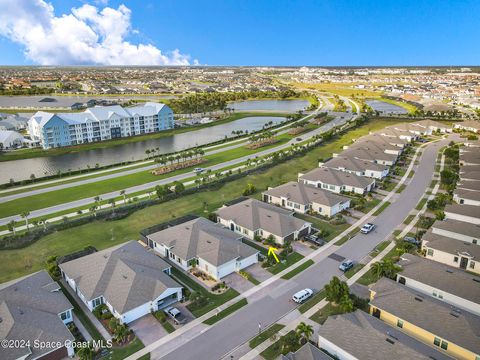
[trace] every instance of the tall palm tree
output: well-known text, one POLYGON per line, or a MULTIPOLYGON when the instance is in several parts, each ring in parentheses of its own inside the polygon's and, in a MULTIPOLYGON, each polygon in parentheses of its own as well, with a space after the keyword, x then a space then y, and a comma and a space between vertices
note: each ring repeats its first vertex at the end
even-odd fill
POLYGON ((83 346, 78 349, 77 354, 81 360, 92 360, 93 358, 94 352, 93 345, 90 341, 89 343, 88 341, 87 346, 83 346))
POLYGON ((313 328, 312 326, 305 323, 306 322, 302 322, 297 326, 295 331, 301 343, 307 343, 310 338, 313 334, 313 328))
POLYGON ((28 217, 30 214, 30 212, 29 211, 25 211, 21 213, 21 217, 26 220, 25 221, 25 222, 27 230, 29 229, 28 217))
POLYGON ((14 220, 11 220, 7 225, 9 231, 14 233, 12 234, 15 235, 16 235, 16 231, 15 222, 14 220))
POLYGON ((126 202, 126 190, 121 190, 120 193, 121 196, 123 196, 123 201, 125 205, 126 202))

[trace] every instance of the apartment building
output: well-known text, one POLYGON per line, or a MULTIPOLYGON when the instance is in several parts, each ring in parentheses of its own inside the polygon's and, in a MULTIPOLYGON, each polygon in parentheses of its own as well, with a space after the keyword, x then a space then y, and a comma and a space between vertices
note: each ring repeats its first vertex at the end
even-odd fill
POLYGON ((174 118, 172 110, 166 104, 147 102, 141 105, 125 108, 118 105, 110 106, 100 106, 87 109, 83 112, 71 113, 57 113, 37 112, 28 120, 28 128, 32 140, 40 142, 41 146, 45 149, 83 144, 162 131, 174 127, 174 118))

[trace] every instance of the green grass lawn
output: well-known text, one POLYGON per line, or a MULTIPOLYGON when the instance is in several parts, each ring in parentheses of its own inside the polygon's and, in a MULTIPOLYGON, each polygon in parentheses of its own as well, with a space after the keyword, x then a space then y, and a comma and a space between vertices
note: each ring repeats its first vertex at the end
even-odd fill
POLYGON ((242 275, 241 273, 242 276, 245 275, 246 279, 255 285, 259 285, 261 282, 258 280, 251 274, 245 271, 241 271, 242 275))
POLYGON ((334 315, 340 314, 342 313, 337 306, 332 305, 332 303, 328 303, 327 305, 318 311, 310 317, 310 319, 320 324, 321 325, 326 321, 329 316, 334 315))
MULTIPOLYGON (((378 281, 379 277, 375 274, 374 273, 371 268, 358 280, 358 283, 367 286, 378 281)), ((392 259, 390 260, 396 261, 398 258, 398 253, 396 249, 396 247, 395 247, 389 251, 383 258, 383 260, 392 259)))
POLYGON ((257 189, 265 189, 269 186, 276 186, 283 183, 296 180, 298 172, 304 172, 318 166, 318 158, 326 158, 331 156, 332 152, 337 152, 346 144, 350 143, 352 138, 357 138, 395 122, 387 120, 381 120, 370 122, 312 150, 303 156, 285 162, 273 167, 227 183, 214 190, 202 191, 140 210, 121 220, 113 221, 93 221, 88 224, 57 232, 44 237, 27 247, 20 249, 0 251, 0 283, 43 269, 46 258, 51 255, 64 255, 81 250, 90 244, 100 250, 122 243, 126 241, 139 238, 139 233, 142 229, 179 217, 192 213, 205 215, 203 205, 205 201, 209 211, 213 211, 225 202, 240 196, 248 183, 254 184, 257 189))
POLYGON ((383 241, 374 248, 374 249, 369 255, 373 258, 383 251, 388 245, 389 245, 390 241, 383 241))
POLYGON ((137 338, 136 338, 126 346, 118 347, 113 347, 110 355, 108 358, 111 360, 121 360, 126 358, 132 354, 144 348, 144 344, 137 338))
POLYGON ((327 232, 329 235, 325 237, 321 237, 327 242, 331 240, 344 231, 349 227, 348 223, 336 225, 324 220, 320 219, 316 217, 305 214, 295 214, 295 216, 313 224, 313 226, 323 232, 327 232))
POLYGON ((322 290, 316 293, 309 299, 304 303, 299 306, 298 309, 302 314, 308 311, 309 310, 325 298, 325 291, 323 288, 322 290))
POLYGON ((414 219, 415 215, 408 215, 403 222, 403 224, 407 225, 414 219))
POLYGON ((408 178, 412 178, 414 176, 415 172, 413 169, 411 169, 407 176, 408 178))
POLYGON ((249 345, 252 349, 256 347, 279 332, 279 331, 285 327, 285 325, 275 323, 265 330, 263 331, 258 335, 253 338, 249 341, 249 345))
POLYGON ((187 307, 192 313, 195 317, 199 317, 232 299, 239 295, 237 291, 231 288, 230 288, 225 292, 219 295, 211 293, 197 283, 186 274, 185 275, 182 271, 172 267, 172 275, 174 278, 185 286, 191 289, 191 290, 199 292, 206 296, 208 300, 208 304, 201 307, 197 307, 190 303, 187 307))
POLYGON ((204 321, 205 324, 211 325, 219 321, 224 318, 233 313, 244 306, 246 306, 248 303, 247 299, 244 298, 233 304, 221 311, 217 314, 204 321))
POLYGON ((309 267, 314 264, 314 261, 310 259, 305 262, 291 271, 282 276, 282 279, 286 279, 286 280, 290 279, 309 267))
POLYGON ((339 246, 342 245, 355 236, 360 230, 360 229, 358 226, 351 231, 340 239, 340 240, 335 243, 335 245, 339 246))
POLYGON ((406 187, 405 183, 404 185, 403 183, 396 191, 396 193, 401 193, 406 187))
POLYGON ((415 208, 417 210, 421 210, 427 201, 428 200, 426 196, 425 198, 422 198, 419 202, 415 208))
POLYGON ((289 254, 285 260, 284 262, 280 262, 268 268, 266 269, 273 274, 276 274, 282 271, 297 262, 304 258, 304 256, 296 252, 292 252, 294 253, 289 254))
POLYGON ((383 203, 373 214, 373 216, 377 216, 383 212, 391 203, 387 201, 383 203))
POLYGON ((364 213, 367 213, 381 202, 381 200, 377 198, 372 198, 366 202, 362 209, 360 209, 358 210, 364 213))
POLYGON ((354 267, 353 267, 344 273, 344 275, 348 278, 350 278, 359 271, 366 265, 364 264, 358 264, 360 263, 356 264, 355 263, 354 267))
MULTIPOLYGON (((272 360, 276 359, 281 355, 284 348, 284 337, 281 337, 279 340, 270 346, 260 354, 264 359, 268 360, 272 360)), ((298 350, 301 346, 300 344, 297 344, 295 348, 291 350, 294 351, 298 350)), ((286 335, 291 335, 294 331, 292 330, 286 335)))

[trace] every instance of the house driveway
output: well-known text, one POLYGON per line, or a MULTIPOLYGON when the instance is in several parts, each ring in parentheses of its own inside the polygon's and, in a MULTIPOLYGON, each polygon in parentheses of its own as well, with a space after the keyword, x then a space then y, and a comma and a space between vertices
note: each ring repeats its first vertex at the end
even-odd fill
POLYGON ((250 274, 256 279, 261 282, 265 281, 266 280, 272 276, 272 274, 265 269, 261 267, 261 263, 260 262, 252 265, 245 269, 243 270, 250 274))
POLYGON ((254 284, 240 275, 236 272, 233 272, 222 279, 225 283, 227 285, 240 293, 242 293, 254 287, 254 284))
POLYGON ((312 249, 311 246, 314 244, 306 241, 296 241, 291 243, 294 251, 304 256, 308 256, 310 253, 314 252, 317 248, 312 249))
POLYGON ((158 320, 151 314, 148 314, 140 318, 129 324, 130 328, 134 331, 136 335, 143 343, 146 346, 152 343, 160 338, 166 336, 168 333, 162 326, 158 320))

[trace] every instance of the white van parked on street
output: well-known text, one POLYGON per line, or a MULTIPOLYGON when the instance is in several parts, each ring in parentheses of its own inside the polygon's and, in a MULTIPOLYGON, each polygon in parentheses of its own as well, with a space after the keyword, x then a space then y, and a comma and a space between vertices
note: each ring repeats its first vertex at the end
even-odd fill
POLYGON ((304 302, 305 301, 313 295, 313 291, 311 289, 307 288, 305 289, 300 291, 294 294, 292 298, 294 302, 299 303, 299 304, 304 302))

